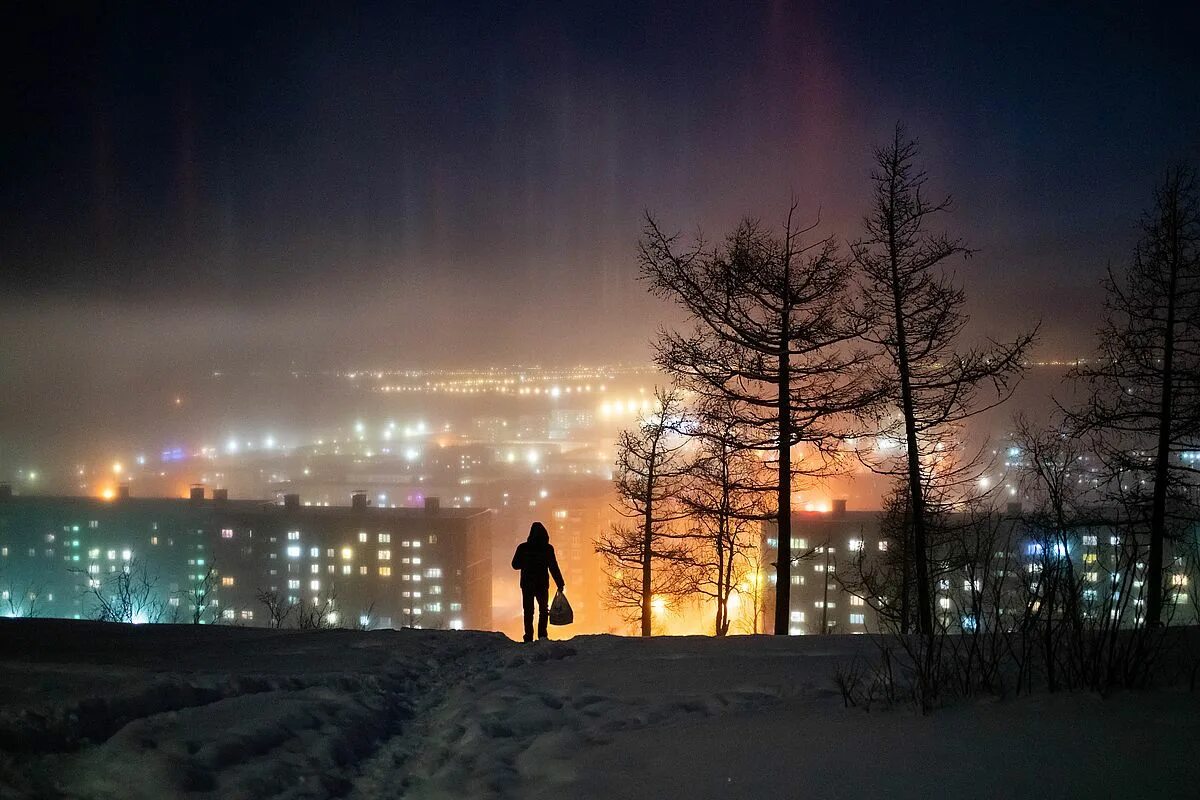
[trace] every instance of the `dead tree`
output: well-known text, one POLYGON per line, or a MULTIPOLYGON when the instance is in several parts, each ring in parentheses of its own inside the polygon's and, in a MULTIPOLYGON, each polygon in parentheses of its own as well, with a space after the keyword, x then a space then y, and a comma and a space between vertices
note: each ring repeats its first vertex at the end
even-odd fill
POLYGON ((682 394, 676 389, 655 389, 657 409, 641 417, 636 428, 622 431, 618 439, 614 481, 619 503, 613 509, 629 522, 614 526, 597 540, 596 551, 604 558, 607 580, 607 603, 612 607, 639 621, 642 636, 651 636, 654 597, 670 604, 689 593, 691 561, 687 540, 672 529, 683 514, 677 498, 687 467, 683 452, 688 441, 675 428, 682 409, 682 394))
MULTIPOLYGON (((961 241, 929 230, 932 218, 950 209, 949 197, 933 203, 925 195, 926 174, 916 166, 917 141, 908 139, 902 126, 897 125, 892 141, 875 152, 873 203, 864 221, 864 235, 850 245, 863 299, 858 315, 867 331, 864 337, 878 351, 871 370, 886 399, 875 418, 880 439, 894 443, 899 455, 873 459, 871 467, 906 478, 911 506, 916 628, 922 634, 933 633, 933 594, 929 563, 931 516, 929 492, 935 466, 941 461, 937 443, 958 435, 957 427, 968 418, 1007 399, 1022 370, 1024 356, 1035 334, 1025 334, 1010 343, 974 349, 959 348, 959 339, 969 318, 963 311, 965 293, 944 270, 946 261, 972 253, 961 241), (987 388, 990 395, 981 401, 980 390, 987 388)), ((967 459, 954 479, 965 483, 967 459)))
POLYGON ((850 272, 830 238, 807 239, 818 225, 797 225, 794 203, 779 234, 750 219, 742 222, 721 244, 712 246, 702 239, 682 247, 678 236, 665 233, 654 219, 648 218, 640 250, 641 274, 652 293, 675 303, 689 315, 690 331, 662 331, 656 346, 656 363, 682 386, 702 398, 724 404, 738 428, 751 436, 741 445, 773 455, 775 506, 773 510, 778 532, 774 633, 788 633, 792 555, 791 519, 793 484, 797 477, 816 479, 836 471, 839 437, 850 432, 845 416, 868 400, 859 379, 862 356, 852 343, 863 330, 846 311, 850 272), (793 448, 804 444, 808 451, 794 461, 793 448))
POLYGON ((1200 192, 1193 169, 1182 167, 1170 170, 1155 192, 1153 209, 1145 217, 1131 263, 1121 278, 1110 274, 1105 284, 1107 316, 1099 333, 1099 358, 1076 369, 1072 375, 1088 389, 1089 399, 1072 414, 1076 423, 1093 434, 1093 448, 1106 466, 1108 487, 1122 505, 1140 509, 1148 535, 1146 620, 1151 626, 1162 623, 1164 545, 1172 527, 1194 519, 1196 468, 1180 454, 1200 447, 1200 192), (1144 479, 1149 481, 1148 493, 1142 488, 1144 479))

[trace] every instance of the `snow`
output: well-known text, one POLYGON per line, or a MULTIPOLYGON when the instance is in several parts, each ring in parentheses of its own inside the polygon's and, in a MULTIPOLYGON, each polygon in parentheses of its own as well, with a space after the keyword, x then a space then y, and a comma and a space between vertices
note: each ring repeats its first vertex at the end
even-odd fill
POLYGON ((176 626, 101 626, 89 623, 18 620, 0 626, 0 798, 59 796, 85 798, 526 798, 955 797, 1135 797, 1147 795, 1144 779, 1151 774, 1155 794, 1191 796, 1199 783, 1200 697, 1167 689, 1100 697, 1078 693, 964 702, 923 717, 908 707, 846 709, 832 679, 838 665, 874 647, 866 637, 773 637, 629 639, 599 635, 524 645, 492 633, 407 631, 302 633, 176 626))

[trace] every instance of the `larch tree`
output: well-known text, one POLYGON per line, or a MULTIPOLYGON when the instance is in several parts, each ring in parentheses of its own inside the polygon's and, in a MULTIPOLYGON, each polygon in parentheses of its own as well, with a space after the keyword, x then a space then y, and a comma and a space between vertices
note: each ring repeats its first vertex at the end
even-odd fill
POLYGON ((1162 623, 1164 587, 1164 544, 1173 525, 1194 518, 1196 465, 1181 455, 1200 448, 1200 197, 1195 172, 1186 166, 1171 169, 1155 191, 1153 209, 1143 218, 1141 235, 1126 273, 1120 277, 1110 274, 1105 284, 1107 316, 1099 333, 1099 358, 1075 369, 1072 376, 1086 388, 1087 400, 1071 414, 1076 424, 1093 434, 1092 444, 1106 468, 1107 485, 1113 496, 1142 519, 1148 534, 1145 619, 1151 627, 1162 623))
POLYGON ((774 516, 778 533, 774 634, 788 634, 791 574, 793 562, 791 527, 792 494, 796 478, 818 479, 838 470, 837 454, 849 413, 866 402, 858 368, 864 359, 853 343, 863 330, 847 311, 850 271, 829 237, 809 239, 817 225, 796 225, 794 203, 778 234, 754 220, 745 220, 719 244, 709 244, 702 238, 687 246, 649 217, 640 248, 641 274, 653 294, 672 301, 688 315, 688 327, 682 331, 662 330, 656 345, 656 363, 702 401, 723 404, 736 428, 749 436, 741 445, 764 453, 773 469, 774 516), (806 448, 794 460, 793 449, 802 445, 806 448))
POLYGON ((747 435, 739 429, 723 408, 701 410, 687 432, 693 444, 686 485, 681 494, 681 503, 687 514, 689 534, 695 541, 696 589, 701 594, 713 598, 715 605, 714 634, 721 637, 729 633, 731 600, 754 568, 754 556, 758 546, 758 532, 761 521, 769 516, 769 505, 766 501, 763 477, 765 469, 760 453, 746 446, 747 435))
POLYGON ((614 480, 618 501, 614 509, 626 520, 600 535, 595 548, 605 561, 608 605, 640 624, 641 636, 652 636, 655 597, 670 605, 690 594, 693 584, 693 564, 687 537, 675 529, 684 512, 678 500, 687 471, 686 449, 688 441, 677 429, 683 410, 682 393, 676 389, 655 389, 656 408, 641 416, 636 427, 622 431, 618 436, 614 480))
POLYGON ((1035 332, 1023 334, 1011 342, 964 349, 959 343, 968 319, 964 311, 965 294, 945 268, 949 261, 971 255, 963 241, 929 229, 934 218, 950 209, 949 197, 932 202, 925 193, 926 174, 917 167, 918 144, 897 124, 891 142, 875 151, 872 204, 864 220, 864 234, 851 244, 852 260, 857 270, 862 304, 857 310, 866 330, 863 338, 877 350, 872 365, 874 384, 883 390, 886 401, 875 408, 879 439, 895 443, 898 455, 872 459, 872 466, 880 471, 903 476, 907 486, 916 608, 913 617, 919 634, 934 633, 930 535, 940 503, 930 493, 949 498, 949 485, 966 486, 977 460, 971 458, 959 459, 951 470, 939 475, 947 444, 959 438, 963 421, 1006 400, 1019 377, 1035 332))

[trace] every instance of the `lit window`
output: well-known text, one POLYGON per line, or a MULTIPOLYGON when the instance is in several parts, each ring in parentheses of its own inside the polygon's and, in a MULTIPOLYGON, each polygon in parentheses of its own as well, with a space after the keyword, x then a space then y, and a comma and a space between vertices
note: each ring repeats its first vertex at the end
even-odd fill
POLYGON ((342 560, 352 560, 353 556, 353 550, 348 547, 344 547, 341 552, 342 560))
POLYGON ((342 570, 342 575, 350 575, 352 572, 352 567, 349 565, 343 565, 342 570))
POLYGON ((853 613, 849 615, 850 624, 856 624, 860 625, 865 624, 865 615, 860 613, 853 613))
POLYGON ((951 604, 949 598, 940 598, 938 602, 940 608, 945 609, 949 609, 951 604))
POLYGON ((117 554, 115 550, 107 550, 107 556, 108 560, 115 560, 117 554))
POLYGON ((151 545, 155 545, 154 546, 158 545, 159 541, 157 536, 153 536, 155 537, 151 537, 150 541, 151 545))
POLYGON ((391 566, 379 566, 379 575, 385 577, 390 577, 391 573, 391 566))
POLYGON ((793 550, 800 549, 807 549, 807 544, 806 539, 802 538, 791 538, 791 546, 793 550))
POLYGON ((316 547, 312 547, 310 550, 310 558, 318 558, 319 556, 320 549, 316 547))
POLYGON ((320 569, 318 564, 311 564, 310 567, 310 572, 314 574, 319 574, 320 569))
POLYGON ((792 611, 790 616, 791 622, 804 622, 805 618, 804 612, 800 611, 792 611))
POLYGON ((1093 535, 1085 535, 1081 537, 1082 545, 1087 546, 1097 546, 1097 536, 1093 535))
POLYGON ((429 535, 428 539, 428 543, 431 544, 436 544, 437 542, 437 536, 435 535, 429 535))
POLYGON ((1099 576, 1097 571, 1089 571, 1084 573, 1084 577, 1085 581, 1093 583, 1098 582, 1099 576))
POLYGON ((290 579, 288 582, 288 589, 300 589, 300 581, 296 579, 290 579))
POLYGON ((378 543, 390 543, 390 534, 386 533, 379 533, 378 536, 378 543))
POLYGON ((310 580, 310 590, 315 591, 320 591, 320 580, 310 580))
POLYGON ((879 551, 884 552, 888 551, 889 542, 886 540, 882 540, 878 542, 878 547, 879 551))
POLYGON ((235 585, 235 580, 234 576, 223 576, 221 582, 222 586, 226 586, 226 587, 235 585))
POLYGON ((232 620, 235 616, 235 611, 232 609, 225 609, 222 613, 222 617, 225 619, 232 620))
POLYGON ((295 541, 299 540, 300 536, 300 531, 288 531, 287 537, 289 541, 295 541))
POLYGON ((1083 557, 1083 562, 1086 564, 1092 564, 1096 563, 1097 559, 1097 553, 1085 553, 1083 557))
POLYGON ((299 558, 301 554, 301 548, 298 546, 292 546, 287 548, 287 555, 291 558, 299 558))
POLYGON ((364 575, 368 574, 368 567, 364 565, 359 567, 359 574, 364 575))
POLYGON ((861 597, 852 595, 849 601, 849 605, 854 606, 864 606, 866 601, 861 597))
POLYGON ((379 550, 377 554, 379 560, 391 560, 391 554, 390 550, 379 550))
POLYGON ((241 619, 245 620, 252 620, 254 615, 253 610, 245 609, 240 612, 241 619))
POLYGON ((1171 579, 1170 582, 1172 586, 1181 587, 1186 587, 1188 584, 1188 577, 1183 574, 1176 573, 1171 575, 1171 579))
POLYGON ((234 535, 233 529, 221 529, 221 537, 224 539, 232 539, 234 535))
POLYGON ((358 535, 358 541, 361 543, 366 543, 368 540, 368 534, 365 532, 360 532, 358 535))
POLYGON ((863 541, 860 539, 851 539, 848 543, 848 549, 852 552, 862 551, 863 546, 863 541))

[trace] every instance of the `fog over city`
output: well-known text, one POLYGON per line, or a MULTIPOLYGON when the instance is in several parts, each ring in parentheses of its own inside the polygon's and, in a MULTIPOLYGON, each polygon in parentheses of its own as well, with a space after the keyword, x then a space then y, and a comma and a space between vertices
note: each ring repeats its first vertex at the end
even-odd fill
MULTIPOLYGON (((923 5, 915 11, 850 4, 827 10, 780 3, 747 8, 625 4, 618 9, 456 9, 440 4, 376 9, 362 16, 314 6, 295 16, 262 5, 218 9, 110 7, 79 15, 21 8, 5 27, 6 107, 15 110, 1 134, 6 161, 0 243, 3 270, 0 367, 11 385, 0 408, 0 472, 95 455, 106 447, 135 447, 131 434, 146 427, 166 435, 209 437, 169 404, 175 394, 197 390, 214 370, 228 372, 645 363, 650 336, 676 314, 637 282, 636 248, 645 209, 673 229, 719 237, 746 214, 778 223, 791 197, 832 236, 853 239, 869 199, 870 150, 901 117, 923 143, 936 189, 954 196, 953 230, 979 252, 955 268, 967 288, 972 337, 1002 336, 1041 321, 1038 356, 1070 360, 1090 352, 1105 268, 1129 255, 1140 205, 1165 162, 1192 152, 1196 105, 1176 102, 1196 57, 1178 30, 1148 15, 1130 19, 1044 7, 1017 12, 923 5), (1140 125, 1156 117, 1176 120, 1146 142, 1140 125), (898 44, 919 32, 929 38, 919 49, 898 44), (982 46, 997 57, 970 58, 982 46)), ((291 401, 260 385, 261 395, 239 390, 213 428, 259 421, 264 408, 291 401)), ((312 427, 353 416, 356 405, 327 398, 312 427)))

